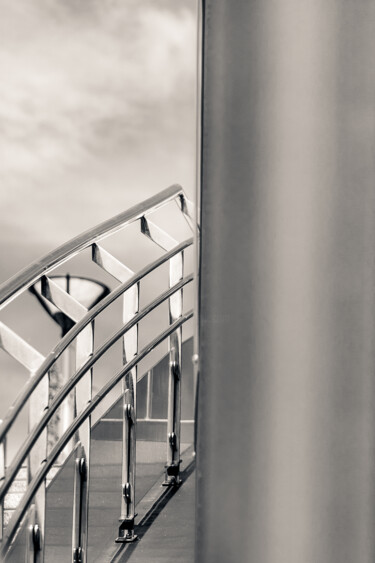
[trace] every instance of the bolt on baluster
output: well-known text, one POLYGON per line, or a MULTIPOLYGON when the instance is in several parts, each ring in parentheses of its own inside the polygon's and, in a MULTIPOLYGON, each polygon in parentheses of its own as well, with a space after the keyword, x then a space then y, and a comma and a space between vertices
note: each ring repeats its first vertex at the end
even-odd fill
POLYGON ((87 498, 87 464, 83 447, 78 445, 77 452, 77 456, 75 462, 74 493, 73 508, 74 506, 73 517, 72 544, 73 545, 72 562, 75 563, 86 563, 85 552, 87 537, 87 512, 86 508, 87 498))
POLYGON ((115 541, 118 543, 125 543, 137 540, 137 536, 134 531, 135 519, 135 465, 135 434, 136 418, 135 409, 132 403, 133 395, 130 389, 126 389, 125 394, 124 416, 125 428, 124 452, 125 456, 124 473, 125 481, 122 486, 122 493, 124 514, 119 528, 118 536, 115 541))

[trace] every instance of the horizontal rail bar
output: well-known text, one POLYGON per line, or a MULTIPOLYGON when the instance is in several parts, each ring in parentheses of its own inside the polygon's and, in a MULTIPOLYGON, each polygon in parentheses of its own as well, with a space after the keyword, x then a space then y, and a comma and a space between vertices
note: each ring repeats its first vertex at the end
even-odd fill
POLYGON ((106 221, 97 226, 86 231, 34 262, 0 286, 0 310, 23 291, 35 283, 43 274, 47 274, 50 270, 60 265, 94 243, 120 230, 144 215, 155 210, 161 206, 165 205, 183 193, 182 187, 178 185, 173 185, 158 194, 106 221))
POLYGON ((175 255, 193 244, 193 238, 189 238, 138 272, 127 281, 116 288, 88 312, 83 319, 75 324, 72 328, 58 343, 24 387, 9 410, 0 426, 0 441, 2 441, 33 391, 44 376, 64 351, 84 328, 98 316, 102 311, 119 297, 133 285, 139 281, 144 277, 166 262, 175 255))
POLYGON ((137 356, 130 361, 101 389, 87 406, 77 417, 55 445, 47 457, 45 462, 40 468, 30 483, 28 488, 11 519, 5 534, 2 554, 5 555, 25 513, 32 499, 55 461, 65 446, 74 435, 80 426, 91 414, 117 383, 156 347, 187 321, 193 317, 193 311, 190 310, 144 347, 137 356))
POLYGON ((95 364, 124 334, 172 295, 194 279, 192 274, 183 279, 177 284, 153 300, 128 322, 102 344, 98 349, 65 384, 56 394, 48 409, 45 410, 42 417, 28 435, 6 472, 6 476, 0 488, 0 501, 7 493, 23 462, 36 442, 53 415, 70 392, 81 379, 95 364))

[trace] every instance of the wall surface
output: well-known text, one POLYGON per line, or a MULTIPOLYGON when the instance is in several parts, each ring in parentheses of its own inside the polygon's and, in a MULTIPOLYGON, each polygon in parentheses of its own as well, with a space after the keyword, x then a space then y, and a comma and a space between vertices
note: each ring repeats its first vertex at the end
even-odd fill
POLYGON ((372 563, 375 559, 374 367, 375 205, 374 196, 375 4, 369 0, 206 0, 204 8, 204 52, 202 152, 201 320, 197 493, 197 562, 202 563, 372 563))

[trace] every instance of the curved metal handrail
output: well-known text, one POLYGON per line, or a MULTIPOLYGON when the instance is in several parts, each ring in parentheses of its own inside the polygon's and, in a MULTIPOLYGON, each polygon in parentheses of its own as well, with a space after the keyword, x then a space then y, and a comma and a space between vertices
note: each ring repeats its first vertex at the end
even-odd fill
POLYGON ((22 445, 11 464, 8 468, 6 476, 0 490, 0 501, 6 494, 22 464, 39 437, 56 411, 63 401, 81 379, 109 349, 115 343, 127 332, 157 307, 168 299, 172 295, 194 280, 193 274, 191 274, 156 298, 145 307, 127 323, 124 325, 102 344, 94 354, 75 372, 61 389, 57 392, 48 408, 36 426, 31 431, 22 445))
MULTIPOLYGON (((122 424, 123 439, 128 443, 128 451, 123 450, 122 469, 126 487, 133 492, 131 498, 122 490, 119 541, 126 541, 134 537, 135 445, 135 387, 142 378, 137 377, 138 363, 169 336, 169 390, 168 399, 166 484, 173 485, 179 483, 179 450, 181 414, 180 408, 181 394, 180 376, 182 343, 182 325, 193 316, 193 311, 183 314, 183 288, 194 279, 193 273, 184 277, 184 251, 194 243, 193 237, 179 243, 168 233, 149 220, 149 216, 160 207, 174 201, 192 229, 192 204, 187 200, 181 187, 174 185, 130 209, 74 238, 29 266, 0 287, 0 310, 37 282, 41 281, 42 295, 73 320, 73 326, 45 357, 1 322, 1 347, 28 368, 30 376, 0 425, 0 529, 3 533, 2 553, 8 555, 26 512, 29 524, 27 549, 29 554, 42 550, 32 538, 34 527, 40 524, 42 536, 45 529, 46 475, 56 460, 73 437, 75 445, 71 444, 68 451, 76 450, 77 461, 90 468, 90 442, 91 428, 90 415, 120 380, 124 381, 122 396, 126 402, 122 424), (56 268, 91 246, 92 260, 121 282, 89 310, 66 291, 54 284, 50 275, 56 268), (165 251, 161 256, 135 273, 104 249, 97 245, 99 241, 121 230, 140 219, 140 231, 165 251), (123 360, 126 364, 92 397, 92 367, 123 337, 123 360), (141 321, 165 300, 169 301, 169 327, 138 351, 138 332, 141 321), (122 296, 123 324, 95 350, 94 346, 94 326, 96 318, 122 296), (169 287, 139 310, 141 282, 146 276, 167 262, 169 263, 169 287), (5 529, 1 517, 6 497, 26 458, 28 458, 28 486, 5 529), (5 471, 6 443, 9 432, 26 403, 29 407, 29 432, 5 471), (77 369, 68 375, 57 362, 75 341, 77 369), (72 391, 74 404, 67 403, 67 430, 58 426, 57 412, 72 391), (54 437, 55 443, 48 454, 48 436, 54 437), (57 366, 57 380, 48 377, 57 366)), ((72 539, 74 558, 87 542, 88 488, 82 497, 82 482, 86 479, 80 471, 75 474, 72 539), (85 532, 81 528, 81 517, 85 519, 85 532)))
POLYGON ((66 445, 78 429, 106 396, 124 376, 128 373, 157 346, 186 322, 194 316, 192 310, 182 316, 141 350, 138 355, 126 364, 96 395, 84 410, 80 413, 55 445, 43 464, 35 475, 30 483, 28 488, 10 521, 5 533, 5 539, 1 554, 5 555, 10 547, 12 540, 30 504, 38 489, 42 484, 52 466, 66 445))
POLYGON ((107 296, 89 311, 81 320, 77 322, 67 334, 61 339, 22 389, 15 401, 11 406, 3 420, 0 426, 0 441, 4 439, 27 400, 45 375, 56 361, 83 329, 87 326, 105 309, 136 283, 176 255, 193 244, 193 239, 189 238, 178 245, 170 251, 164 254, 149 265, 146 266, 133 276, 127 281, 117 287, 107 296))
POLYGON ((181 208, 185 209, 184 202, 185 197, 182 187, 178 185, 173 185, 158 194, 133 207, 126 211, 75 237, 66 243, 36 261, 11 278, 0 286, 0 309, 2 308, 18 295, 37 281, 43 274, 47 274, 50 270, 55 268, 96 242, 124 228, 129 224, 139 219, 150 211, 154 211, 158 208, 165 205, 180 196, 181 200, 181 208))

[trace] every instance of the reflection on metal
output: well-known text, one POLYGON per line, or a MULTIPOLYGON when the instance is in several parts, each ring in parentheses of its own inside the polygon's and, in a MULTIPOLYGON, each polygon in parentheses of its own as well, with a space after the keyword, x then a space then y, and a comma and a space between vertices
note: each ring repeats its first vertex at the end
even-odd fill
POLYGON ((199 231, 199 226, 197 221, 195 205, 192 201, 188 199, 184 196, 180 196, 179 201, 181 208, 182 213, 183 213, 186 220, 193 231, 199 231))
MULTIPOLYGON (((73 322, 79 322, 87 313, 88 309, 75 299, 69 292, 69 287, 65 290, 54 281, 46 276, 41 277, 41 295, 50 302, 65 316, 73 322)), ((74 390, 73 401, 73 405, 70 401, 71 412, 67 413, 65 424, 61 429, 62 433, 73 419, 76 412, 80 412, 91 400, 92 392, 92 370, 89 370, 87 374, 78 382, 74 390)), ((79 333, 73 345, 75 360, 75 369, 78 370, 93 353, 94 343, 94 321, 79 333)), ((90 420, 87 420, 80 428, 76 439, 79 440, 85 452, 87 467, 90 466, 89 460, 90 454, 90 420)), ((87 538, 87 531, 83 531, 81 536, 87 538)), ((86 546, 82 544, 82 549, 86 552, 86 546)), ((85 502, 86 509, 88 505, 88 497, 85 502)), ((87 514, 83 521, 87 524, 87 514)), ((69 449, 65 452, 65 456, 69 453, 69 449)), ((86 488, 86 496, 89 492, 86 488)), ((62 383, 66 382, 62 379, 62 383)))
MULTIPOLYGON (((168 392, 167 457, 165 484, 179 485, 180 481, 179 473, 180 471, 180 435, 181 427, 180 423, 181 415, 181 379, 182 347, 182 329, 180 328, 169 337, 169 388, 168 392)), ((184 258, 183 251, 171 259, 170 263, 169 282, 170 287, 174 287, 183 277, 184 263, 184 258)), ((183 292, 182 288, 170 297, 169 302, 169 322, 172 324, 182 316, 183 304, 183 292)))
POLYGON ((136 368, 125 376, 123 399, 124 403, 123 410, 123 451, 122 474, 122 495, 121 514, 120 518, 122 521, 119 527, 119 532, 116 541, 118 543, 135 541, 138 538, 134 532, 135 518, 135 470, 136 442, 135 438, 136 424, 136 413, 134 405, 134 399, 136 384, 136 379, 133 379, 132 374, 136 373, 136 368), (131 390, 129 383, 135 385, 131 390))
POLYGON ((56 292, 56 284, 64 293, 73 297, 75 301, 75 307, 79 308, 83 306, 86 310, 90 309, 106 296, 110 291, 108 287, 103 283, 88 277, 84 276, 71 275, 68 272, 64 275, 51 275, 47 278, 44 276, 37 282, 28 289, 38 300, 41 305, 46 311, 61 328, 62 338, 71 329, 74 324, 73 318, 77 315, 72 314, 68 315, 62 312, 62 308, 59 308, 53 304, 53 299, 48 299, 43 295, 47 293, 51 296, 52 291, 56 292), (50 287, 53 282, 54 286, 50 287))
MULTIPOLYGON (((125 537, 126 541, 131 541, 135 540, 134 529, 135 507, 135 478, 136 456, 136 400, 137 366, 132 371, 127 374, 122 382, 123 402, 123 435, 122 446, 123 450, 122 467, 122 477, 123 487, 128 487, 128 496, 122 495, 120 519, 124 520, 119 530, 119 538, 125 537)), ((123 320, 124 324, 132 320, 137 314, 139 310, 139 298, 140 286, 139 281, 124 293, 123 301, 123 320)), ((138 354, 138 324, 136 324, 124 335, 123 342, 123 361, 124 365, 138 354)))
MULTIPOLYGON (((123 428, 122 451, 122 490, 120 514, 121 525, 119 531, 119 535, 116 541, 133 541, 136 537, 134 533, 135 485, 136 443, 136 427, 135 423, 137 366, 122 382, 123 406, 123 428)), ((93 245, 93 260, 117 280, 124 283, 134 276, 134 272, 106 251, 97 245, 93 245)), ((135 317, 139 310, 139 304, 140 282, 137 282, 123 293, 123 319, 124 325, 135 317)), ((138 325, 136 324, 126 332, 123 339, 123 363, 135 356, 138 351, 138 325)))
POLYGON ((92 258, 95 263, 103 268, 107 272, 116 279, 121 282, 125 282, 135 273, 130 269, 125 266, 125 265, 104 249, 97 244, 93 244, 92 249, 92 258))
POLYGON ((0 489, 0 495, 1 499, 5 495, 22 464, 27 455, 27 452, 32 448, 42 431, 58 408, 63 402, 80 379, 123 335, 126 331, 148 315, 152 311, 167 299, 172 293, 193 280, 193 276, 191 275, 185 278, 174 288, 167 291, 144 308, 130 321, 99 347, 89 360, 74 374, 70 378, 59 391, 54 398, 48 409, 44 413, 38 424, 28 436, 10 466, 8 467, 6 477, 0 489))
MULTIPOLYGON (((180 373, 181 359, 182 333, 181 328, 169 337, 169 352, 170 356, 169 369, 168 417, 167 438, 167 459, 165 485, 179 484, 180 448, 181 391, 180 373)), ((176 245, 176 241, 166 232, 150 221, 143 217, 141 221, 141 228, 143 233, 164 250, 169 250, 176 245)), ((170 259, 169 284, 171 288, 183 278, 183 269, 184 261, 183 250, 170 259)), ((169 318, 171 324, 181 317, 183 304, 183 290, 181 289, 173 294, 169 300, 169 318)))
POLYGON ((18 335, 1 322, 0 323, 0 347, 22 365, 31 373, 37 370, 44 360, 43 356, 29 344, 18 335))
MULTIPOLYGON (((59 455, 66 445, 82 424, 100 404, 101 402, 108 394, 123 378, 130 371, 153 350, 172 334, 176 330, 193 317, 193 310, 187 312, 177 321, 153 340, 141 350, 138 355, 106 383, 98 393, 93 398, 91 402, 75 419, 46 458, 45 463, 41 465, 37 473, 34 477, 16 510, 4 534, 4 546, 2 552, 5 555, 11 544, 11 542, 32 499, 59 455)), ((71 389, 67 385, 66 393, 71 389)))
MULTIPOLYGON (((135 453, 137 368, 140 361, 168 338, 170 345, 170 378, 173 391, 170 391, 168 454, 167 466, 179 466, 180 388, 182 325, 193 317, 192 310, 184 313, 182 307, 182 289, 194 279, 192 273, 183 278, 183 251, 192 245, 192 238, 179 243, 146 217, 161 206, 176 200, 183 215, 190 221, 191 209, 180 187, 174 186, 142 204, 87 232, 28 268, 0 288, 0 306, 4 307, 32 285, 39 284, 41 295, 56 307, 58 312, 72 319, 73 325, 45 358, 15 333, 0 322, 0 346, 28 369, 31 375, 0 426, 0 500, 1 506, 24 461, 28 459, 28 483, 25 492, 6 526, 1 512, 2 555, 11 557, 12 549, 23 521, 27 524, 26 561, 44 562, 46 477, 68 444, 75 445, 75 469, 72 537, 72 562, 83 563, 87 561, 88 494, 89 490, 91 414, 120 381, 123 385, 124 414, 123 484, 121 493, 121 522, 118 541, 135 540, 135 453), (121 283, 89 311, 83 299, 78 300, 50 275, 54 269, 85 249, 91 250, 93 261, 121 283), (101 239, 118 231, 134 221, 140 221, 140 231, 147 235, 166 251, 162 256, 135 273, 98 244, 101 239), (92 396, 92 368, 120 339, 123 343, 123 368, 114 375, 108 374, 108 380, 96 394, 92 396), (140 321, 167 300, 169 301, 169 327, 138 350, 138 334, 140 321), (140 309, 139 304, 140 285, 143 278, 168 261, 170 265, 170 287, 140 309), (94 344, 94 323, 107 308, 122 299, 123 323, 116 331, 95 349, 94 344), (23 408, 29 403, 29 432, 5 471, 6 439, 23 408), (68 401, 73 392, 75 397, 74 412, 47 447, 49 425, 59 409, 68 401), (68 376, 62 381, 53 376, 58 365, 70 347, 75 351, 75 366, 69 366, 68 376)), ((178 481, 178 472, 168 475, 174 482, 178 481)))
MULTIPOLYGON (((28 423, 29 434, 37 425, 39 420, 48 408, 49 394, 49 378, 45 377, 38 385, 34 392, 31 395, 29 402, 29 425, 28 423)), ((27 478, 29 483, 31 482, 43 463, 47 456, 47 427, 45 427, 41 433, 32 450, 30 450, 28 458, 28 474, 27 478)), ((46 493, 46 479, 38 490, 34 498, 34 509, 29 517, 29 524, 35 532, 35 527, 38 526, 39 532, 39 536, 44 537, 45 529, 45 515, 46 493)), ((37 550, 38 552, 38 560, 43 562, 44 542, 39 541, 40 545, 37 550)))
POLYGON ((26 557, 25 559, 26 563, 39 563, 43 561, 43 547, 42 536, 40 527, 37 522, 36 513, 36 508, 34 504, 29 509, 28 524, 26 532, 26 557))
POLYGON ((0 286, 0 308, 7 306, 15 297, 21 294, 38 280, 42 274, 46 274, 75 256, 93 244, 120 231, 130 224, 140 219, 146 214, 151 213, 173 201, 177 198, 186 199, 181 187, 177 185, 173 185, 165 190, 122 213, 85 232, 47 255, 29 266, 0 286))
POLYGON ((146 217, 141 217, 141 230, 143 234, 144 234, 164 250, 171 250, 178 242, 166 232, 151 221, 146 219, 146 217))
POLYGON ((88 464, 85 454, 85 450, 83 446, 79 445, 76 451, 76 456, 74 470, 74 486, 73 509, 72 542, 72 563, 85 563, 87 560, 87 536, 88 514, 88 481, 89 477, 87 472, 88 464))
POLYGON ((62 288, 54 281, 46 276, 41 277, 41 293, 43 297, 47 299, 69 318, 75 322, 80 321, 87 312, 87 308, 80 303, 67 291, 62 288))
MULTIPOLYGON (((73 327, 75 323, 84 317, 87 312, 110 292, 109 288, 104 284, 90 278, 79 276, 72 276, 68 273, 64 275, 42 276, 41 280, 29 288, 30 292, 35 295, 42 306, 53 320, 60 325, 62 338, 73 327)), ((51 401, 58 390, 70 377, 72 357, 70 352, 74 352, 74 361, 80 363, 77 353, 83 355, 84 359, 91 354, 93 337, 89 332, 86 337, 84 335, 88 328, 77 337, 76 341, 66 352, 60 360, 56 362, 49 372, 49 400, 51 401), (85 346, 85 338, 89 341, 85 346)), ((64 402, 62 408, 51 421, 48 427, 47 439, 49 451, 74 418, 80 398, 79 395, 83 393, 84 397, 88 397, 87 390, 76 388, 64 402)), ((62 464, 74 447, 74 441, 65 448, 58 462, 62 464)), ((88 382, 89 388, 92 383, 88 382)), ((94 328, 92 323, 92 333, 94 328)))
POLYGON ((197 563, 236 561, 256 563, 372 563, 375 559, 374 443, 375 385, 375 275, 374 244, 375 236, 374 99, 375 5, 372 0, 206 0, 202 4, 204 11, 204 50, 202 142, 202 213, 200 295, 200 386, 198 414, 197 529, 197 563))
MULTIPOLYGON (((29 371, 30 378, 34 378, 34 373, 44 361, 44 357, 29 344, 2 323, 0 323, 0 347, 29 371)), ((28 431, 32 432, 43 413, 48 408, 49 392, 49 385, 48 378, 43 378, 29 397, 28 422, 28 431)), ((28 551, 34 553, 35 542, 29 539, 34 534, 33 530, 38 526, 39 535, 44 533, 45 521, 45 483, 38 490, 35 496, 33 508, 29 513, 28 526, 32 530, 29 534, 28 551)), ((28 452, 27 467, 27 481, 31 482, 47 454, 47 427, 40 434, 32 450, 28 452)), ((2 485, 4 484, 5 478, 6 439, 0 443, 2 463, 2 485)), ((0 534, 2 537, 4 522, 4 499, 1 498, 1 519, 2 529, 0 534)), ((38 550, 38 559, 43 560, 43 545, 38 550)))
POLYGON ((193 239, 189 238, 164 255, 142 269, 127 282, 116 288, 90 311, 90 315, 86 316, 73 327, 57 344, 33 376, 22 389, 11 408, 6 415, 0 428, 0 442, 2 441, 18 416, 28 397, 55 362, 75 339, 81 330, 91 322, 120 296, 135 283, 158 268, 179 252, 187 248, 193 244, 193 239))

